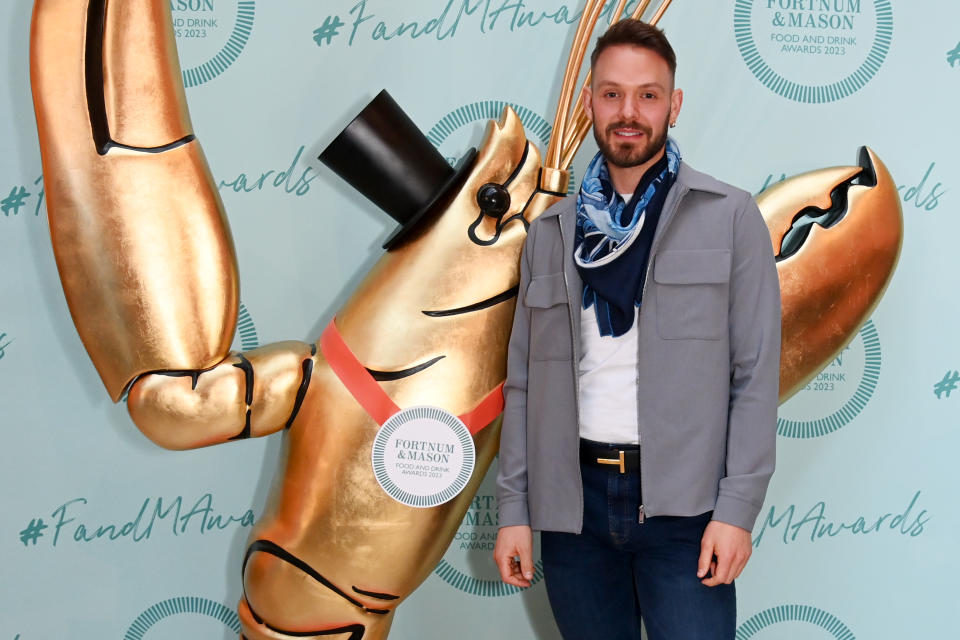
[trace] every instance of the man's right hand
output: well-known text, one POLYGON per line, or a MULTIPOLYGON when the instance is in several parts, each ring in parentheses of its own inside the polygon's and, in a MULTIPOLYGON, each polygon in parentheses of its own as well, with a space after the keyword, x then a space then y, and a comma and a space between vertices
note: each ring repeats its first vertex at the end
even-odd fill
POLYGON ((532 555, 532 531, 530 527, 525 525, 503 527, 499 529, 494 551, 494 558, 500 573, 502 581, 508 584, 523 588, 530 587, 534 574, 532 555))

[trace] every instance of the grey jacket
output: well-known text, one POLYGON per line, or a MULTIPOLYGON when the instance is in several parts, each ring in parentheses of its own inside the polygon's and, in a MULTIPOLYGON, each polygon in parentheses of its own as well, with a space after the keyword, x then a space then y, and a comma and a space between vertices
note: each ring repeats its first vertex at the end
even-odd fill
MULTIPOLYGON (((694 515, 713 510, 713 519, 752 530, 774 469, 780 345, 780 295, 770 235, 751 195, 681 164, 676 181, 667 198, 652 244, 638 324, 639 356, 637 382, 641 452, 641 494, 645 516, 694 515)), ((531 224, 521 259, 520 286, 509 350, 498 480, 499 526, 529 524, 533 529, 579 533, 582 527, 583 501, 579 462, 578 388, 581 282, 572 260, 577 198, 571 197, 558 202, 531 224)))

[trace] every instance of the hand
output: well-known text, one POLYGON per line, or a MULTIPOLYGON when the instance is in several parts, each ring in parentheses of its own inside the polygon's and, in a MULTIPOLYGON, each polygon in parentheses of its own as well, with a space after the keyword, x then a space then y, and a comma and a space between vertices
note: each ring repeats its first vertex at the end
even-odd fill
POLYGON ((532 531, 530 527, 525 525, 503 527, 499 529, 494 551, 494 559, 497 565, 502 581, 511 585, 524 588, 530 586, 534 575, 532 555, 532 531))
POLYGON ((710 587, 722 584, 730 584, 741 574, 752 552, 751 533, 743 528, 717 521, 710 521, 703 534, 697 574, 703 584, 710 587), (706 578, 708 570, 712 577, 706 578))

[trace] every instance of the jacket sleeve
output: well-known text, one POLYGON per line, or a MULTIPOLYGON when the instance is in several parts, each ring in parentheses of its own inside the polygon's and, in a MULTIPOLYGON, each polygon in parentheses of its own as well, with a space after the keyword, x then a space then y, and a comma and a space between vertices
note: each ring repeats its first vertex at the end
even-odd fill
POLYGON ((500 527, 530 524, 527 495, 527 431, 526 427, 528 360, 530 332, 530 311, 524 302, 524 295, 530 281, 530 256, 538 224, 532 224, 525 242, 520 262, 520 280, 513 325, 508 347, 507 376, 504 388, 504 409, 499 454, 497 489, 500 527))
POLYGON ((731 374, 727 439, 726 476, 720 479, 718 496, 713 518, 751 531, 762 506, 775 463, 776 429, 779 383, 779 364, 781 332, 781 309, 779 283, 769 232, 753 199, 747 194, 735 218, 733 233, 733 256, 730 279, 729 324, 731 374))

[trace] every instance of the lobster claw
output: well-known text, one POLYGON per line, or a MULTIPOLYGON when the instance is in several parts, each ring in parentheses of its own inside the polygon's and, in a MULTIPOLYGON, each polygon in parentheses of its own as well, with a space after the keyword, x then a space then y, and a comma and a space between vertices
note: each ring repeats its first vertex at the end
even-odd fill
POLYGON ((105 0, 36 0, 31 31, 31 81, 40 142, 52 243, 66 298, 78 332, 111 397, 116 401, 134 378, 149 371, 206 369, 220 361, 227 354, 235 325, 239 296, 235 254, 223 207, 188 116, 167 1, 109 2, 105 0))
POLYGON ((828 364, 854 337, 880 300, 894 272, 902 245, 903 221, 899 195, 888 170, 872 150, 863 146, 859 153, 859 166, 821 169, 792 177, 771 187, 755 198, 769 229, 777 263, 782 302, 782 341, 780 375, 780 402, 787 400, 828 364))

